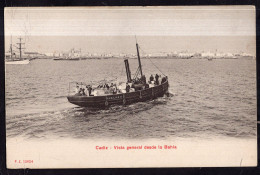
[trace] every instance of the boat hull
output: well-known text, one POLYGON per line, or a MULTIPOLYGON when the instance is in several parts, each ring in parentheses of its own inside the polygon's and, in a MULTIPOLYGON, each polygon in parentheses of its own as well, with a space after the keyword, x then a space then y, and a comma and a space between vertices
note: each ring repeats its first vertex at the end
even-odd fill
POLYGON ((29 64, 30 62, 30 60, 21 60, 17 61, 5 61, 5 64, 29 64))
POLYGON ((57 61, 79 61, 81 59, 77 58, 68 58, 70 59, 62 58, 55 58, 52 60, 57 61))
POLYGON ((163 97, 168 91, 168 87, 169 87, 168 81, 167 81, 162 84, 154 87, 143 90, 127 93, 118 94, 103 96, 78 96, 72 95, 67 97, 68 101, 73 104, 83 107, 103 108, 106 107, 113 105, 127 105, 135 103, 140 102, 148 101, 159 97, 163 97))

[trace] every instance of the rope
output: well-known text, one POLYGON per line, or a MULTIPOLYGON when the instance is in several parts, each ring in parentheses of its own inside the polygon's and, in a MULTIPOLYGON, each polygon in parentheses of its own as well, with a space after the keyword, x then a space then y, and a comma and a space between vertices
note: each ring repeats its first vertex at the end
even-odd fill
POLYGON ((133 79, 136 79, 140 73, 140 68, 139 66, 136 72, 134 77, 136 77, 133 79))
MULTIPOLYGON (((165 76, 167 76, 155 65, 149 57, 148 55, 148 58, 155 67, 165 76)), ((140 47, 139 45, 139 47, 143 53, 145 53, 140 47)))
POLYGON ((149 57, 148 58, 155 67, 165 76, 166 76, 157 66, 153 63, 149 57))

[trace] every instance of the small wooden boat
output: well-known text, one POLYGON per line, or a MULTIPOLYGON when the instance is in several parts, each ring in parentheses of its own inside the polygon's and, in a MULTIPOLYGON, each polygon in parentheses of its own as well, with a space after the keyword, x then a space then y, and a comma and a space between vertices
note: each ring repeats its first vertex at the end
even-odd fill
MULTIPOLYGON (((126 59, 124 60, 125 64, 127 77, 127 82, 132 84, 132 88, 136 89, 135 90, 134 92, 118 93, 114 94, 104 94, 100 96, 89 96, 77 94, 67 96, 68 101, 73 104, 84 107, 103 108, 112 105, 126 105, 134 103, 148 101, 159 97, 163 97, 167 92, 168 94, 168 89, 169 85, 167 76, 161 78, 163 80, 152 87, 149 87, 149 84, 146 83, 146 80, 141 82, 136 81, 138 78, 131 79, 131 75, 128 60, 126 59)), ((141 75, 142 78, 143 76, 141 62, 139 54, 139 47, 137 43, 136 42, 137 53, 139 65, 138 70, 141 75)))

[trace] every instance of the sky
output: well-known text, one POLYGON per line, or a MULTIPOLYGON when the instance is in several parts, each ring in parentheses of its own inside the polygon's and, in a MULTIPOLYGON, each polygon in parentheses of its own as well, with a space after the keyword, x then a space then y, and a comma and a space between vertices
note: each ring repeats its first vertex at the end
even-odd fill
POLYGON ((39 7, 35 8, 31 7, 5 8, 5 45, 8 50, 12 35, 12 42, 16 44, 18 36, 22 36, 26 44, 26 51, 33 51, 44 52, 65 51, 74 48, 81 48, 83 52, 91 52, 102 53, 106 52, 119 53, 131 53, 135 52, 135 34, 141 47, 148 53, 183 51, 213 51, 217 50, 223 52, 246 52, 255 55, 255 10, 253 6, 203 6, 183 7, 178 7, 65 7, 39 7))

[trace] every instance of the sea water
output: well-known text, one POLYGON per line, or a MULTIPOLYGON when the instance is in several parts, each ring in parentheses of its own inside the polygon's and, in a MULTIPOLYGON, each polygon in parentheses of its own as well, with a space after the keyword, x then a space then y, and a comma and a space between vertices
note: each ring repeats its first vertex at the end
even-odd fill
MULTIPOLYGON (((147 102, 142 102, 126 106, 113 106, 108 109, 96 110, 79 107, 69 103, 66 98, 69 90, 69 82, 77 81, 92 84, 98 84, 104 80, 119 81, 126 81, 126 76, 123 59, 89 59, 91 60, 69 61, 39 60, 33 60, 27 65, 6 65, 6 134, 8 139, 21 138, 28 140, 77 139, 138 139, 159 139, 163 140, 183 138, 202 139, 227 139, 236 138, 243 139, 256 138, 256 61, 252 59, 225 59, 209 61, 204 59, 142 59, 143 71, 148 81, 151 74, 167 75, 170 83, 169 89, 170 95, 147 102), (154 65, 158 66, 159 70, 154 65)), ((137 59, 130 59, 129 63, 132 74, 136 71, 138 64, 137 59)))

